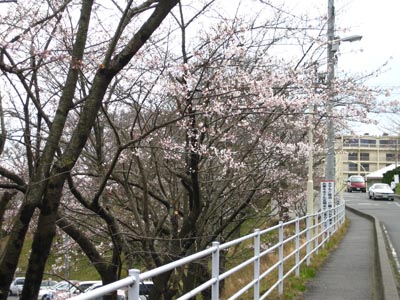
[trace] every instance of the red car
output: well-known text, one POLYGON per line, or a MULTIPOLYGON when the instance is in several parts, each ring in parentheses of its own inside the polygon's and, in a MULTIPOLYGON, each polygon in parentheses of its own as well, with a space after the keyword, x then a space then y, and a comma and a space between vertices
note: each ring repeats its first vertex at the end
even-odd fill
POLYGON ((366 183, 364 177, 359 175, 352 175, 354 176, 350 176, 347 181, 347 192, 360 191, 364 193, 366 193, 366 183))

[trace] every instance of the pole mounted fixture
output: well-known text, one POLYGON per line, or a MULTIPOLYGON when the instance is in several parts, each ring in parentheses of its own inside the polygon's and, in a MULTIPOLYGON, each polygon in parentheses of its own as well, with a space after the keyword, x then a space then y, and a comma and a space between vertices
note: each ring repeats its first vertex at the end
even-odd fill
POLYGON ((359 41, 363 38, 362 37, 361 35, 351 35, 353 36, 349 36, 344 38, 340 38, 340 40, 338 41, 349 42, 359 41))

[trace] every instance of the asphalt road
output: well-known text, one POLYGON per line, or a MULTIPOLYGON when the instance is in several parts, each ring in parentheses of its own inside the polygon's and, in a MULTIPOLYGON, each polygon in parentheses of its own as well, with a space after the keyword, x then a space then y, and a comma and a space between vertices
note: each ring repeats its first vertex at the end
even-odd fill
POLYGON ((344 197, 346 204, 355 208, 361 211, 374 216, 378 218, 384 225, 388 234, 391 243, 393 247, 394 253, 397 257, 397 268, 400 269, 399 261, 400 257, 400 202, 398 198, 393 201, 381 200, 374 200, 368 199, 368 193, 344 193, 344 197))

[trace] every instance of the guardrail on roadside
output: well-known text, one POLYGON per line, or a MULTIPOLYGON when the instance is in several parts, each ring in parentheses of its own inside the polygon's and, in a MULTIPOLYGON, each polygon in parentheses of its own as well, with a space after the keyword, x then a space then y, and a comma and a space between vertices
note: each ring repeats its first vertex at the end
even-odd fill
POLYGON ((320 249, 328 241, 330 237, 345 221, 345 205, 342 203, 337 206, 317 213, 313 215, 308 215, 285 222, 280 222, 276 225, 263 230, 257 229, 253 233, 225 243, 213 242, 211 247, 207 249, 152 270, 141 273, 136 269, 129 270, 129 276, 123 279, 69 299, 74 300, 88 300, 108 294, 122 288, 128 288, 128 300, 140 300, 139 283, 169 271, 180 268, 204 258, 209 258, 206 264, 210 266, 211 278, 185 294, 177 296, 178 300, 190 299, 207 289, 211 289, 211 300, 217 300, 220 296, 220 283, 246 267, 253 267, 253 279, 239 288, 235 293, 224 298, 232 300, 252 291, 254 300, 264 299, 276 289, 281 296, 283 292, 283 285, 286 278, 293 273, 299 277, 300 267, 304 262, 309 265, 312 255, 320 249), (253 255, 245 260, 220 274, 220 251, 227 251, 240 244, 252 242, 253 255), (271 266, 266 266, 261 262, 271 254, 278 254, 278 260, 271 266), (277 278, 266 289, 262 283, 268 277, 277 278), (265 240, 272 236, 277 237, 277 241, 265 247, 265 240), (289 260, 295 261, 293 265, 289 265, 289 260), (292 245, 289 250, 288 244, 292 245))

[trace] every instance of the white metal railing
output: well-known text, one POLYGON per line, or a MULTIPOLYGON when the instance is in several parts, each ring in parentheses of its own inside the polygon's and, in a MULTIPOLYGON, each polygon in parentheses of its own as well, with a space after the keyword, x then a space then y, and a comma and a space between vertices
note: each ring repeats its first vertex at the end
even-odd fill
POLYGON ((122 288, 127 288, 129 300, 139 300, 139 283, 157 276, 171 270, 184 266, 197 260, 208 257, 211 262, 211 278, 186 294, 176 296, 177 300, 191 299, 206 289, 211 289, 211 300, 218 300, 220 291, 219 284, 233 274, 248 266, 253 266, 254 279, 241 287, 232 295, 225 297, 229 300, 239 299, 240 296, 253 290, 253 300, 260 300, 265 299, 277 288, 280 296, 283 292, 284 281, 293 271, 297 277, 300 273, 300 266, 305 262, 309 266, 312 255, 317 252, 323 247, 330 237, 345 221, 345 204, 341 203, 335 207, 310 215, 294 219, 284 223, 280 222, 276 225, 263 230, 257 229, 253 233, 225 243, 213 242, 210 248, 196 253, 152 270, 141 273, 136 269, 129 270, 128 277, 86 293, 70 298, 72 300, 88 300, 108 294, 122 288), (221 251, 225 251, 234 246, 251 240, 254 253, 252 257, 229 269, 220 274, 220 264, 219 260, 221 251), (261 291, 261 281, 273 272, 278 272, 277 280, 266 290, 261 291), (278 254, 279 260, 266 269, 262 270, 261 260, 271 253, 278 254), (275 232, 278 239, 276 243, 267 247, 262 246, 262 239, 275 232), (284 249, 289 242, 295 247, 289 252, 284 249), (290 259, 294 259, 294 266, 284 264, 290 259))

